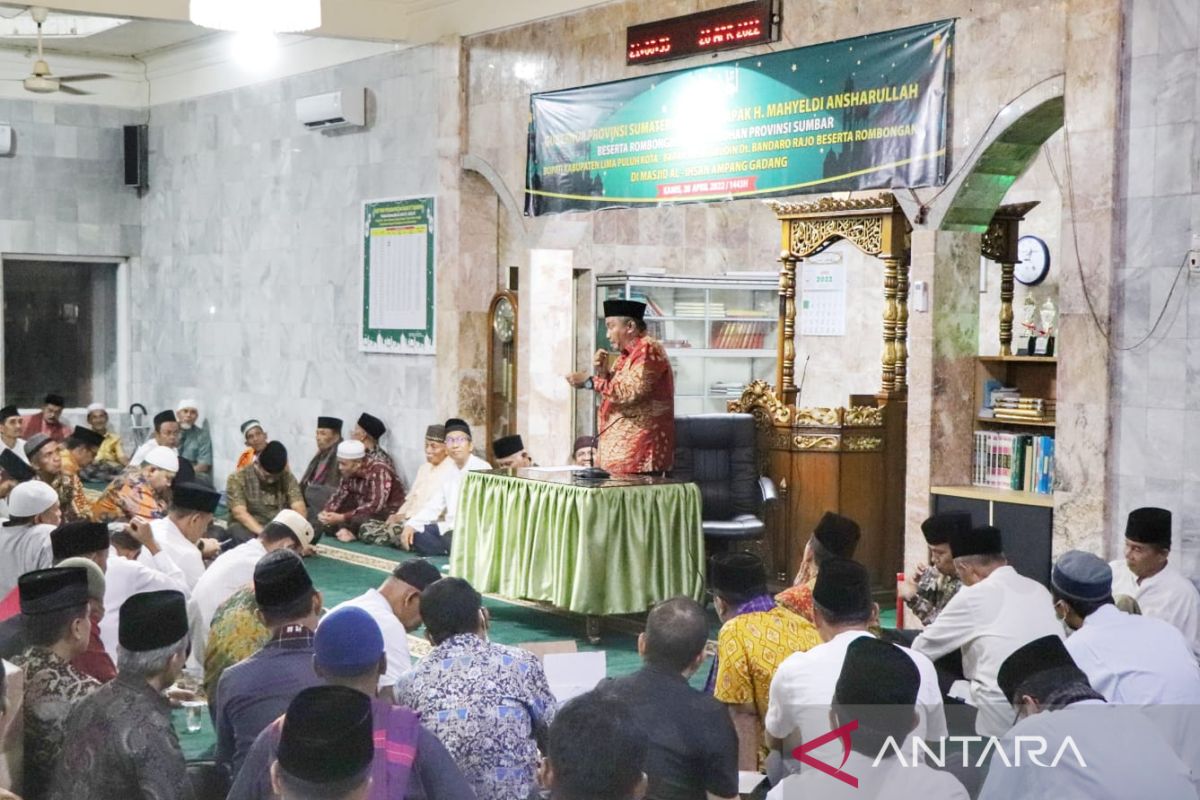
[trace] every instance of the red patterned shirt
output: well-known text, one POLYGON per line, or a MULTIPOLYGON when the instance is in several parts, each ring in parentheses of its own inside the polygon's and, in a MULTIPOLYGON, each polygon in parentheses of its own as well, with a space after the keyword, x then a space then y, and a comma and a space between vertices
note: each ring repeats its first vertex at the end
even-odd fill
POLYGON ((405 500, 405 489, 402 481, 386 463, 377 459, 367 459, 358 473, 352 476, 343 476, 337 490, 326 503, 324 510, 347 515, 345 526, 356 533, 363 523, 371 519, 381 520, 396 512, 405 500))
POLYGON ((660 342, 647 336, 641 336, 634 345, 620 354, 610 378, 595 377, 594 388, 603 398, 599 413, 600 434, 598 456, 602 467, 616 474, 669 471, 672 467, 675 446, 673 373, 666 353, 660 342))

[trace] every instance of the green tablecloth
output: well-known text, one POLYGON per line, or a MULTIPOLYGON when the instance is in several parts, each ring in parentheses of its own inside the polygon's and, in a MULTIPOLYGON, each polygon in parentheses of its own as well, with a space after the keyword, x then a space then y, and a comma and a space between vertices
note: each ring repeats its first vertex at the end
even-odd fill
POLYGON ((651 485, 595 488, 504 474, 472 472, 465 477, 459 505, 450 564, 450 573, 468 580, 479 591, 546 602, 577 613, 599 615, 643 612, 657 602, 680 594, 701 599, 704 581, 700 492, 694 484, 662 482, 651 485))

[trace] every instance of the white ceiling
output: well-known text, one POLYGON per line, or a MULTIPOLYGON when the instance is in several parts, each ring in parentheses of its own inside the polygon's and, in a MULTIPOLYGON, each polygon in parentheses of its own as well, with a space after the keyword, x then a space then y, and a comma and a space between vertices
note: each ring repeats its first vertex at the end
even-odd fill
MULTIPOLYGON (((143 58, 160 50, 200 40, 214 35, 213 31, 185 23, 142 20, 132 20, 102 32, 83 37, 55 37, 45 39, 44 48, 48 53, 59 53, 82 55, 143 58)), ((0 35, 0 47, 32 51, 36 46, 33 40, 26 38, 11 38, 0 35)))

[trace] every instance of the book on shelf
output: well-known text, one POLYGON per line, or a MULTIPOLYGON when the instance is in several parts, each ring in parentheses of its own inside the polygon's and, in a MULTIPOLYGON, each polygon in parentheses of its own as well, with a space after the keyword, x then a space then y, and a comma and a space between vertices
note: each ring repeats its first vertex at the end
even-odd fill
POLYGON ((714 323, 714 328, 712 336, 712 349, 763 349, 772 322, 737 322, 723 321, 714 323))
POLYGON ((980 486, 1046 494, 1052 493, 1054 476, 1054 438, 1050 436, 1029 434, 1014 434, 992 431, 976 431, 975 436, 975 447, 972 484, 980 486))
POLYGON ((657 317, 661 317, 666 316, 661 308, 650 296, 643 292, 635 291, 630 291, 630 299, 639 302, 645 303, 647 307, 648 316, 657 317))

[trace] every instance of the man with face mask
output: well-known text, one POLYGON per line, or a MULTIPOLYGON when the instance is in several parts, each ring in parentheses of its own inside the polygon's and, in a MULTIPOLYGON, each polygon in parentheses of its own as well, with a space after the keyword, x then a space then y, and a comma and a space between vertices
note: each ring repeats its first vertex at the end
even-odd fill
POLYGON ((620 354, 613 368, 608 367, 609 352, 598 350, 594 358, 594 376, 579 371, 566 375, 567 381, 576 388, 593 388, 602 398, 599 414, 599 466, 613 473, 663 473, 672 469, 675 445, 674 412, 674 388, 672 368, 662 344, 648 335, 644 319, 646 304, 630 300, 607 300, 603 303, 608 342, 620 354))
POLYGON ((197 473, 211 473, 213 460, 211 435, 207 427, 200 424, 199 419, 200 415, 197 401, 193 399, 185 399, 180 401, 175 411, 180 430, 179 443, 179 455, 192 463, 197 473))

